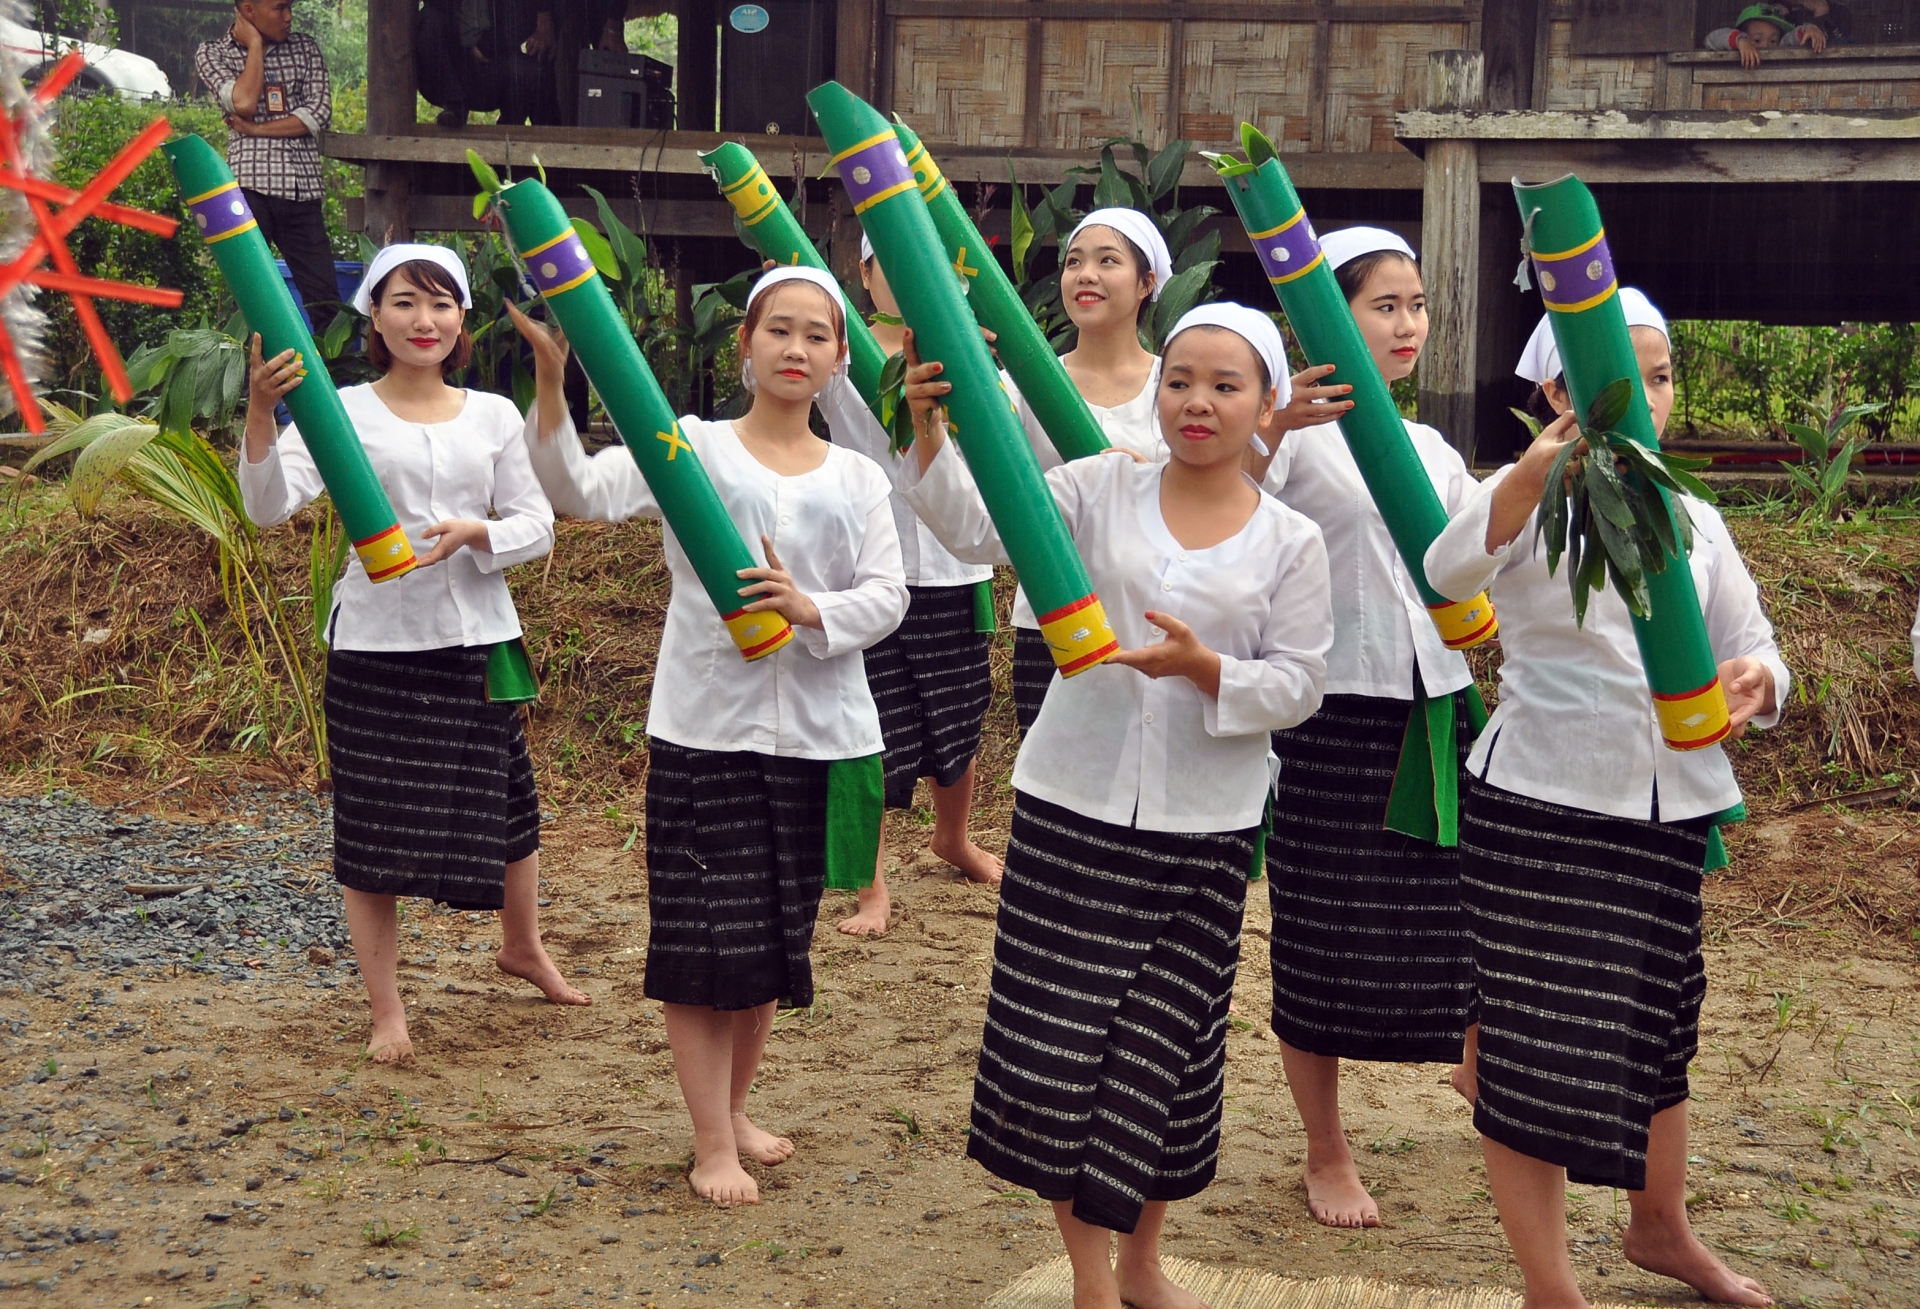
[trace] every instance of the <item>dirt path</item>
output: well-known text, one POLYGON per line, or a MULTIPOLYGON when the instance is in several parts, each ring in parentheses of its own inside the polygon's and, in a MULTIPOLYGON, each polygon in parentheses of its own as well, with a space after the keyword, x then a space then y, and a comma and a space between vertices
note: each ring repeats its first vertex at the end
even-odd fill
MULTIPOLYGON (((646 896, 630 822, 570 812, 546 830, 549 942, 596 999, 591 1010, 552 1009, 491 971, 492 918, 414 914, 402 926, 406 979, 420 1063, 399 1072, 355 1063, 367 1016, 354 977, 336 965, 337 991, 304 987, 304 976, 235 984, 188 978, 118 982, 75 971, 60 994, 0 997, 4 1132, 0 1132, 0 1284, 10 1301, 68 1306, 260 1304, 567 1305, 698 1303, 789 1306, 974 1305, 1059 1248, 1045 1206, 1006 1190, 964 1158, 964 1128, 986 989, 994 896, 944 876, 911 818, 895 820, 897 926, 883 942, 853 942, 831 930, 846 900, 829 895, 815 949, 820 1003, 782 1018, 752 1104, 757 1119, 799 1142, 795 1160, 760 1174, 765 1204, 724 1212, 690 1197, 682 1176, 690 1143, 657 1008, 640 999, 646 896)), ((1713 883, 1711 987, 1695 1075, 1694 1216, 1707 1239, 1789 1304, 1920 1304, 1920 1149, 1913 1137, 1920 1070, 1910 923, 1896 928, 1819 890, 1835 877, 1911 877, 1911 822, 1805 813, 1742 833, 1737 875, 1713 883), (1771 900, 1783 870, 1805 868, 1800 899, 1771 900)), ((1388 1223, 1364 1235, 1321 1230, 1305 1218, 1300 1136, 1268 1033, 1267 899, 1250 896, 1220 1182, 1173 1214, 1170 1252, 1304 1276, 1359 1272, 1418 1284, 1518 1283, 1489 1201, 1467 1110, 1432 1066, 1356 1066, 1346 1095, 1351 1136, 1388 1223)), ((1595 1299, 1682 1303, 1686 1288, 1641 1274, 1618 1257, 1624 1198, 1573 1187, 1578 1269, 1595 1299)))

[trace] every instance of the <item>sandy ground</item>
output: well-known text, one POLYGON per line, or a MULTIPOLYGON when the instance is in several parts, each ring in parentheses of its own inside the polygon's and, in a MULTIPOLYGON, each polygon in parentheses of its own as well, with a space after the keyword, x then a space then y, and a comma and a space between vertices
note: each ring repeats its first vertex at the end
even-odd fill
MULTIPOLYGON (((985 997, 995 894, 954 881, 924 850, 925 829, 910 815, 892 819, 897 923, 885 940, 858 943, 832 930, 851 897, 829 895, 816 941, 817 1006, 782 1017, 751 1105, 758 1121, 797 1140, 797 1157, 760 1175, 764 1204, 722 1211, 691 1196, 683 1180, 691 1144, 657 1007, 641 999, 646 890, 631 816, 568 811, 547 829, 548 941, 596 1000, 591 1009, 557 1009, 491 970, 492 918, 414 910, 403 927, 404 967, 419 1063, 397 1071, 359 1062, 367 1006, 343 965, 306 967, 341 978, 338 991, 308 989, 299 975, 228 987, 186 977, 121 983, 75 972, 60 996, 0 996, 0 1085, 8 1086, 0 1191, 2 1302, 87 1306, 402 1303, 425 1305, 974 1305, 1059 1249, 1046 1208, 965 1160, 963 1133, 985 997)), ((1709 997, 1695 1077, 1694 1218, 1709 1242, 1790 1305, 1920 1304, 1920 1148, 1913 1137, 1920 1078, 1911 923, 1887 923, 1848 879, 1911 878, 1915 822, 1897 812, 1855 815, 1825 810, 1749 825, 1736 840, 1736 872, 1711 883, 1709 997), (1781 869, 1801 870, 1800 889, 1772 902, 1781 869)), ((1425 1285, 1518 1282, 1490 1204, 1468 1113, 1437 1066, 1351 1066, 1345 1095, 1351 1139, 1387 1222, 1365 1234, 1317 1228, 1305 1215, 1301 1138, 1268 1032, 1267 897, 1251 895, 1230 1058, 1222 1174, 1209 1193, 1174 1208, 1169 1252, 1300 1276, 1358 1273, 1425 1285)), ((1659 1304, 1690 1300, 1687 1288, 1640 1273, 1618 1256, 1624 1196, 1572 1187, 1577 1267, 1593 1298, 1659 1304)))

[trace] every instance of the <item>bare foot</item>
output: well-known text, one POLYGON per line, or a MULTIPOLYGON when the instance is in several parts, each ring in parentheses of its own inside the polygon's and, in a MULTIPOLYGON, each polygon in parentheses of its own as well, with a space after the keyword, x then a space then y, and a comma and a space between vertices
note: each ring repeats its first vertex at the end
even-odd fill
POLYGON ((1380 1219, 1376 1203, 1361 1183, 1354 1163, 1350 1157, 1338 1163, 1317 1167, 1310 1163, 1304 1174, 1310 1211, 1316 1221, 1327 1226, 1351 1228, 1380 1226, 1380 1219))
POLYGON ((412 1061, 414 1054, 404 1015, 390 1025, 376 1024, 367 1044, 366 1053, 369 1060, 376 1064, 391 1065, 412 1061))
POLYGON ((689 1175, 689 1185, 695 1193, 721 1206, 759 1203, 758 1185, 735 1158, 722 1157, 696 1163, 689 1175))
POLYGON ((862 937, 884 935, 890 924, 890 896, 883 888, 869 887, 858 891, 858 907, 855 913, 839 922, 838 931, 849 935, 862 937))
POLYGON ((1646 1271, 1678 1280, 1694 1288, 1706 1301, 1747 1306, 1771 1306, 1774 1302, 1760 1282, 1736 1273, 1705 1247, 1683 1219, 1678 1224, 1631 1223, 1622 1238, 1622 1250, 1628 1260, 1646 1271))
POLYGON ((1206 1302, 1190 1292, 1173 1284, 1156 1261, 1150 1268, 1135 1268, 1125 1264, 1118 1265, 1115 1269, 1121 1302, 1133 1309, 1208 1309, 1206 1302))
POLYGON ((794 1143, 789 1139, 772 1135, 751 1122, 745 1112, 734 1112, 731 1118, 737 1151, 763 1165, 770 1166, 776 1165, 791 1157, 795 1151, 794 1143))
POLYGON ((1471 1105, 1477 1104, 1478 1090, 1475 1069, 1471 1064, 1463 1063, 1453 1067, 1449 1072, 1448 1081, 1452 1088, 1471 1105))
POLYGON ((970 881, 989 886, 998 885, 1002 879, 1004 865, 1002 860, 981 848, 970 839, 964 839, 956 845, 936 835, 930 843, 931 853, 962 872, 970 881))
POLYGON ((529 981, 539 988, 550 1002, 562 1005, 586 1006, 592 1003, 591 997, 567 982, 541 946, 528 951, 511 951, 503 947, 495 956, 496 967, 504 973, 529 981))

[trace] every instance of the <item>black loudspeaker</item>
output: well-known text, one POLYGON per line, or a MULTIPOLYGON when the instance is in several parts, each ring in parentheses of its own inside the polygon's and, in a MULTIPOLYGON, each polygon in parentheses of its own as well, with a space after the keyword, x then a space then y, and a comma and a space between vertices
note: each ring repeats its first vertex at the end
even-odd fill
POLYGON ((834 0, 758 0, 754 3, 735 4, 720 0, 722 37, 721 131, 812 136, 816 130, 804 99, 809 90, 832 78, 836 11, 834 0))
POLYGON ((577 56, 578 90, 577 124, 584 127, 673 128, 672 66, 640 54, 583 50, 577 56))

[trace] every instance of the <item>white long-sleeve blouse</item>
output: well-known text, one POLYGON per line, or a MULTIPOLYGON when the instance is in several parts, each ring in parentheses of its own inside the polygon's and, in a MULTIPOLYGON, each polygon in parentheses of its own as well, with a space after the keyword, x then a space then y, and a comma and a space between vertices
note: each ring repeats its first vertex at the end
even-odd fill
MULTIPOLYGON (((1233 537, 1208 549, 1188 550, 1175 541, 1160 511, 1160 488, 1165 465, 1101 456, 1051 469, 1046 478, 1122 648, 1135 649, 1161 637, 1143 616, 1149 608, 1176 616, 1221 657, 1220 695, 1210 698, 1184 677, 1150 679, 1130 668, 1106 663, 1054 683, 1017 759, 1014 788, 1099 821, 1157 831, 1214 832, 1244 829, 1260 819, 1268 790, 1269 732, 1301 723, 1320 707, 1331 628, 1325 550, 1316 526, 1265 494, 1247 524, 1233 537)), ((901 484, 909 502, 958 557, 983 562, 1008 562, 964 460, 950 441, 921 477, 917 460, 907 460, 901 484)))
MULTIPOLYGON (((432 547, 424 530, 449 518, 487 521, 488 549, 463 548, 441 562, 375 585, 351 551, 347 571, 336 586, 329 628, 333 648, 362 651, 413 651, 497 643, 522 633, 502 569, 547 554, 553 544, 553 512, 526 458, 519 409, 506 397, 469 390, 459 416, 445 423, 425 424, 399 419, 367 384, 341 389, 342 404, 417 556, 424 557, 432 547)), ((238 473, 245 511, 254 524, 268 528, 285 522, 325 491, 318 470, 295 425, 287 427, 261 462, 251 464, 242 453, 238 473)))
MULTIPOLYGON (((1513 472, 1510 464, 1483 484, 1430 547, 1425 559, 1429 581, 1441 594, 1462 600, 1488 589, 1500 619, 1501 660, 1499 705, 1469 758, 1469 770, 1490 784, 1510 792, 1611 816, 1676 821, 1720 812, 1740 802, 1740 791, 1722 745, 1677 752, 1664 745, 1627 607, 1612 585, 1590 597, 1584 627, 1576 626, 1564 563, 1549 576, 1544 547, 1535 550, 1533 518, 1512 543, 1491 553, 1485 547, 1494 488, 1513 472)), ((1694 547, 1689 561, 1716 663, 1744 655, 1758 658, 1774 677, 1776 712, 1750 721, 1758 729, 1774 725, 1791 685, 1757 592, 1722 517, 1710 506, 1687 497, 1675 497, 1694 524, 1694 547)))
MULTIPOLYGON (((1263 483, 1266 490, 1319 525, 1328 551, 1333 607, 1333 643, 1328 655, 1327 693, 1411 700, 1416 665, 1428 695, 1448 694, 1466 687, 1473 678, 1463 655, 1444 646, 1337 424, 1331 422, 1285 433, 1263 483)), ((1426 473, 1450 516, 1478 486, 1459 455, 1435 428, 1410 422, 1405 425, 1426 473)))
MULTIPOLYGON (((870 460, 830 444, 820 467, 798 476, 781 476, 759 462, 742 446, 730 423, 683 417, 680 426, 757 564, 765 564, 765 535, 800 589, 819 607, 823 628, 795 627, 796 640, 761 660, 744 661, 671 526, 664 533, 672 587, 648 715, 647 733, 684 747, 827 760, 862 757, 882 750, 880 725, 859 653, 897 628, 909 601, 886 477, 870 460)), ((617 445, 588 458, 569 419, 552 435, 539 436, 537 405, 525 421, 525 441, 534 469, 559 513, 607 522, 662 514, 629 451, 617 445)))
MULTIPOLYGON (((1135 397, 1116 406, 1087 406, 1113 448, 1133 451, 1152 463, 1164 463, 1170 456, 1157 416, 1157 397, 1162 365, 1161 357, 1155 356, 1144 386, 1135 397)), ((1030 406, 1008 373, 999 374, 1024 428, 1043 473, 1064 465, 1065 461, 1054 446, 1030 406)), ((1012 626, 1038 630, 1039 624, 1022 587, 1016 589, 1011 612, 1012 626)))
MULTIPOLYGON (((992 567, 962 562, 949 553, 895 490, 890 500, 901 547, 906 581, 912 587, 951 587, 974 584, 992 578, 992 567)), ((834 443, 869 458, 883 471, 891 485, 902 459, 891 451, 889 437, 845 374, 838 374, 816 400, 825 418, 834 443)))

